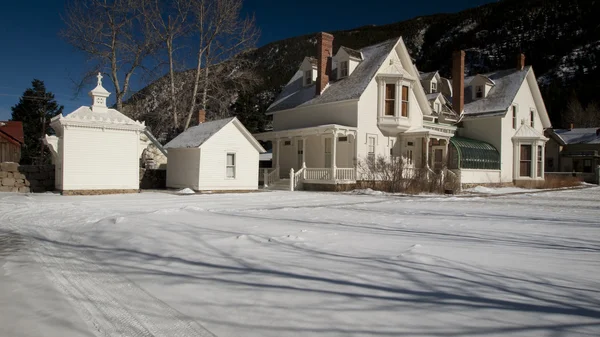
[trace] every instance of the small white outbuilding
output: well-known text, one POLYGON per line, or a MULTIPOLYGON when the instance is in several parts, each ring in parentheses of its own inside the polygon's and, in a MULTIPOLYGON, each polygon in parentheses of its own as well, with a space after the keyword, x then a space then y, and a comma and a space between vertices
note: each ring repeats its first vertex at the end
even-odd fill
POLYGON ((55 132, 57 136, 46 136, 45 141, 52 153, 55 166, 55 179, 56 189, 66 194, 94 194, 124 192, 137 192, 139 188, 139 160, 143 145, 140 141, 140 135, 145 129, 145 124, 132 120, 118 111, 107 107, 106 100, 110 94, 102 85, 102 76, 98 73, 98 84, 89 94, 92 99, 92 106, 83 106, 65 116, 59 115, 52 119, 50 125, 55 132))
POLYGON ((197 191, 218 190, 258 190, 259 156, 265 150, 236 117, 207 122, 189 128, 163 147, 168 150, 167 171, 167 188, 190 188, 197 191))

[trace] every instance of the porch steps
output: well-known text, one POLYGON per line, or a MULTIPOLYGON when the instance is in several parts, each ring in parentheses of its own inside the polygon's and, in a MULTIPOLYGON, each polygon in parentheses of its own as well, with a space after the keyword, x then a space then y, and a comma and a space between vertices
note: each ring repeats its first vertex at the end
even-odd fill
POLYGON ((289 191, 290 181, 289 179, 281 179, 273 183, 266 188, 268 190, 282 190, 289 191))

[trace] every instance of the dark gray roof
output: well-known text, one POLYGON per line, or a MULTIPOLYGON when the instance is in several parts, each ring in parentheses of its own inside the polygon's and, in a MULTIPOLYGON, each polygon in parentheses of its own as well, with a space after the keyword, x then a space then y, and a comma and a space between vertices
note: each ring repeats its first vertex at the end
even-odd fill
POLYGON ((564 144, 600 144, 600 133, 598 133, 600 127, 596 128, 584 128, 562 129, 554 129, 553 132, 563 140, 564 144))
POLYGON ((431 93, 426 95, 428 101, 430 101, 430 102, 436 99, 437 99, 438 96, 442 94, 440 93, 431 93))
POLYGON ((174 148, 194 148, 199 147, 231 121, 236 117, 234 117, 224 119, 206 122, 190 128, 180 134, 164 146, 165 149, 174 148))
POLYGON ((420 73, 420 81, 428 81, 432 79, 438 72, 437 71, 433 71, 433 72, 424 73, 420 73))
POLYGON ((477 76, 469 77, 465 79, 465 97, 464 116, 496 115, 495 114, 501 115, 506 112, 514 100, 531 67, 527 66, 522 70, 514 69, 504 70, 483 74, 495 83, 486 97, 481 99, 473 100, 471 81, 477 76))
MULTIPOLYGON (((272 105, 267 110, 267 112, 272 112, 290 109, 302 106, 342 101, 352 99, 358 99, 371 81, 380 67, 399 40, 398 38, 361 49, 364 59, 349 76, 339 80, 331 79, 328 87, 318 97, 315 93, 315 85, 303 86, 303 72, 297 71, 293 77, 284 88, 272 105)), ((336 74, 335 67, 332 67, 332 73, 336 74)))
POLYGON ((361 52, 347 47, 342 46, 341 49, 344 49, 347 54, 351 57, 356 58, 362 60, 363 58, 361 52))

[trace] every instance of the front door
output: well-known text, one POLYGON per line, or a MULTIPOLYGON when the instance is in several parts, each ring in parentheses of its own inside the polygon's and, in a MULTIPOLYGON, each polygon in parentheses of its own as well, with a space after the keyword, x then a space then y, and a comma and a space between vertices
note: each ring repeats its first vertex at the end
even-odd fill
POLYGON ((301 139, 297 141, 297 168, 298 170, 302 168, 303 164, 303 160, 304 156, 303 152, 304 146, 304 141, 301 139))
POLYGON ((325 138, 325 142, 324 144, 325 150, 324 148, 325 156, 325 167, 327 168, 331 168, 332 166, 332 138, 325 138))
POLYGON ((437 148, 439 149, 434 149, 433 158, 434 162, 433 163, 433 167, 435 170, 439 170, 442 169, 443 165, 443 149, 441 149, 437 148))

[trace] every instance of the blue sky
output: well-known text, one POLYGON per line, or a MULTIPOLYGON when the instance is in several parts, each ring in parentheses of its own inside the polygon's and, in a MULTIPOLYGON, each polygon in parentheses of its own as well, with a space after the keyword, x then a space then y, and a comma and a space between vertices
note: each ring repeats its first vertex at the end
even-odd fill
MULTIPOLYGON (((79 80, 86 66, 86 58, 60 39, 58 33, 63 27, 62 17, 64 6, 64 0, 31 0, 29 1, 6 1, 0 14, 0 116, 0 120, 10 119, 10 108, 18 102, 18 98, 31 83, 32 79, 37 78, 44 81, 47 88, 55 94, 58 102, 65 106, 65 114, 82 105, 87 105, 89 100, 85 91, 75 98, 73 82, 79 80)), ((380 0, 370 0, 367 5, 353 6, 346 0, 316 0, 292 1, 270 0, 246 0, 244 4, 244 12, 255 14, 258 25, 262 32, 259 45, 294 36, 320 31, 330 31, 348 29, 371 24, 379 25, 396 22, 417 16, 447 12, 454 12, 492 2, 491 0, 434 0, 413 2, 380 0)), ((141 83, 137 82, 132 90, 139 90, 141 83)))

